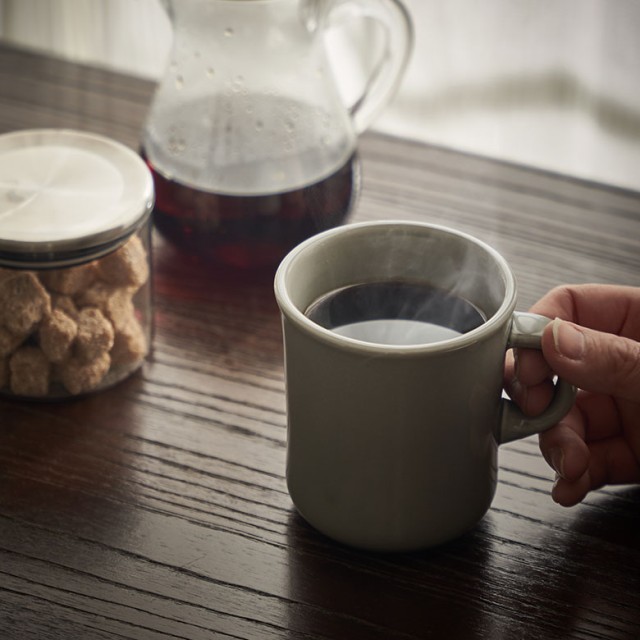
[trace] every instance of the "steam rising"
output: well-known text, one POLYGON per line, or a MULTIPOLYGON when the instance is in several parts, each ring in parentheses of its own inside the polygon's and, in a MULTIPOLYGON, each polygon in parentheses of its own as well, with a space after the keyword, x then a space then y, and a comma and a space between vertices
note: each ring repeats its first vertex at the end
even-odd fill
POLYGON ((480 244, 444 229, 391 223, 356 226, 330 246, 330 255, 311 257, 315 264, 324 263, 328 271, 316 284, 318 292, 326 291, 303 309, 310 320, 341 335, 367 342, 394 345, 424 344, 449 339, 477 328, 495 314, 503 302, 505 293, 505 277, 495 255, 480 244))
POLYGON ((315 322, 341 335, 367 342, 395 345, 422 344, 448 339, 469 331, 481 325, 486 318, 470 303, 466 300, 425 284, 388 280, 344 287, 321 297, 308 308, 306 314, 315 322))

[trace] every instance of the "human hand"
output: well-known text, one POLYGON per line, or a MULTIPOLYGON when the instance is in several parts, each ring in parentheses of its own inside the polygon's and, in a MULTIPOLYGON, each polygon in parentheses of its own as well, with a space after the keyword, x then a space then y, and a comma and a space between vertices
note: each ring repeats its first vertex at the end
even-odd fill
POLYGON ((535 415, 546 407, 553 393, 552 376, 557 375, 579 388, 575 405, 562 421, 539 436, 541 453, 558 475, 551 494, 554 500, 565 507, 580 503, 589 491, 610 484, 638 483, 640 477, 640 288, 620 286, 590 284, 558 287, 547 294, 532 307, 530 311, 555 319, 544 330, 541 351, 521 349, 515 353, 515 359, 507 363, 506 384, 509 393, 526 414, 535 415))

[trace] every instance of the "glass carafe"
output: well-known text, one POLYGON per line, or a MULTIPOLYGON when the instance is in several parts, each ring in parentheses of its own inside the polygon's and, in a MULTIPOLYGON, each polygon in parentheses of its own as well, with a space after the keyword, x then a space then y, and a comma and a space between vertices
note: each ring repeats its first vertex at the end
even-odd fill
POLYGON ((341 223, 353 208, 359 186, 357 137, 392 96, 400 80, 411 49, 413 32, 405 8, 396 0, 164 0, 164 5, 173 25, 174 39, 167 70, 156 91, 143 133, 142 152, 154 176, 157 195, 153 221, 160 233, 184 251, 210 261, 241 267, 275 266, 288 250, 310 235, 341 223), (347 29, 357 18, 374 33, 372 51, 359 53, 375 60, 361 96, 350 106, 346 105, 335 79, 326 34, 335 27, 347 29))

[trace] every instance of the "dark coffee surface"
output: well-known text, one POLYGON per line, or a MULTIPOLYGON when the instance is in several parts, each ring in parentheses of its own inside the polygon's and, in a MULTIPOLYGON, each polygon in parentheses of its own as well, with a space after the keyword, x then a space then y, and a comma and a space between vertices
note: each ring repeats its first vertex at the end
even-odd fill
POLYGON ((364 283, 341 288, 324 295, 312 303, 305 312, 309 318, 324 328, 331 329, 346 325, 375 320, 407 320, 432 324, 451 329, 458 333, 465 333, 481 325, 487 318, 471 303, 463 298, 423 283, 392 280, 391 281, 364 283))

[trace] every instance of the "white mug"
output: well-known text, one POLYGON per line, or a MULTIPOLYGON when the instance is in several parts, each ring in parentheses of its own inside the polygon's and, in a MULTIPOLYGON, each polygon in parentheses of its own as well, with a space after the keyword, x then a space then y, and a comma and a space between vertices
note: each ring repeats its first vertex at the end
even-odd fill
POLYGON ((346 225, 314 236, 291 251, 282 262, 275 276, 275 295, 282 314, 285 358, 288 431, 287 444, 287 484, 297 510, 312 526, 337 541, 364 549, 384 551, 411 551, 454 539, 473 527, 488 510, 496 490, 498 445, 546 429, 563 417, 574 402, 575 388, 559 379, 551 405, 539 416, 527 417, 502 392, 505 351, 511 347, 540 348, 540 336, 549 318, 516 312, 516 281, 506 261, 490 246, 464 233, 440 226, 412 222, 382 221, 346 225), (313 302, 330 292, 352 285, 390 281, 416 282, 464 298, 483 314, 483 323, 469 331, 439 340, 412 344, 385 344, 350 337, 318 324, 304 314, 313 302))

